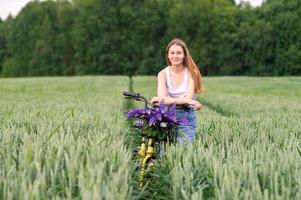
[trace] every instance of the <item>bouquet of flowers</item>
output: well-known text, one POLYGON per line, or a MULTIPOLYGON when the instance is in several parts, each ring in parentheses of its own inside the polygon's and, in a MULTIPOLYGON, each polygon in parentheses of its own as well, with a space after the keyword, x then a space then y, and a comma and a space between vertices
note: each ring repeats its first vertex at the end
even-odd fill
POLYGON ((126 115, 126 119, 137 119, 141 120, 141 122, 144 128, 144 133, 149 137, 153 137, 158 141, 167 140, 171 140, 175 139, 177 131, 177 125, 180 123, 186 123, 186 119, 177 119, 176 116, 176 104, 167 105, 161 102, 158 107, 154 108, 134 108, 127 111, 126 115))

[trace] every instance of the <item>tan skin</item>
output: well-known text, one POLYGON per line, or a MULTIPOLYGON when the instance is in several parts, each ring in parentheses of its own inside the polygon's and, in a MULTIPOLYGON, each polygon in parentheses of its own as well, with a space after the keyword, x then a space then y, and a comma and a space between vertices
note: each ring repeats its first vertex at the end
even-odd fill
MULTIPOLYGON (((193 99, 195 95, 195 85, 190 73, 188 71, 189 87, 186 96, 182 98, 173 98, 168 96, 168 94, 166 86, 166 80, 167 82, 166 74, 164 70, 161 70, 158 75, 157 80, 158 78, 157 95, 158 96, 153 97, 151 101, 151 104, 155 104, 162 101, 167 104, 170 104, 175 103, 178 105, 183 105, 187 104, 193 106, 196 111, 200 110, 201 109, 201 105, 198 101, 193 99)), ((185 70, 185 66, 183 65, 183 61, 185 57, 183 48, 181 46, 177 45, 171 45, 168 52, 168 58, 171 64, 170 69, 171 82, 173 87, 174 88, 178 88, 182 83, 184 79, 185 70)))

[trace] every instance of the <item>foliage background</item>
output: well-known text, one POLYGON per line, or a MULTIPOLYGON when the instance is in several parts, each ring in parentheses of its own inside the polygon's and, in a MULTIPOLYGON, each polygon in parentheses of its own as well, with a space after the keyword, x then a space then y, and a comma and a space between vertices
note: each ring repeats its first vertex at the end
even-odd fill
POLYGON ((301 6, 301 0, 266 0, 261 7, 253 8, 245 2, 235 6, 234 0, 73 0, 41 1, 36 0, 27 4, 15 18, 9 17, 4 21, 0 19, 0 72, 3 77, 18 76, 50 76, 100 74, 138 75, 153 75, 166 65, 164 54, 167 43, 174 37, 179 37, 185 40, 193 57, 204 75, 301 75, 301 69, 301 6))

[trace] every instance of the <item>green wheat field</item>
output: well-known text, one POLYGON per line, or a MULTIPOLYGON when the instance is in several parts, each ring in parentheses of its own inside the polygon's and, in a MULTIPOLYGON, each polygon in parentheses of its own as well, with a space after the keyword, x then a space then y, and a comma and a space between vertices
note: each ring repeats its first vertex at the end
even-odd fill
MULTIPOLYGON (((251 199, 301 199, 301 77, 270 77, 266 78, 246 77, 204 77, 203 82, 206 89, 205 93, 197 96, 203 106, 201 111, 197 113, 197 138, 194 145, 188 146, 172 145, 166 148, 165 155, 159 159, 146 187, 142 189, 138 188, 136 166, 131 159, 133 131, 125 121, 124 113, 130 104, 123 99, 122 92, 131 89, 149 98, 156 94, 156 77, 144 76, 134 77, 132 86, 126 76, 86 76, 84 77, 18 78, 0 79, 0 199, 108 199, 112 200, 135 199, 184 199, 188 200, 213 199, 251 199)), ((136 107, 144 104, 134 103, 136 107)))

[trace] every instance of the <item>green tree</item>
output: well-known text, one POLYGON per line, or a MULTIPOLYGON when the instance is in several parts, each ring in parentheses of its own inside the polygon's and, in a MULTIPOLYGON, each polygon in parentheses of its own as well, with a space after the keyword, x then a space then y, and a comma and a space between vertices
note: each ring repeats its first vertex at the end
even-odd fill
POLYGON ((0 75, 2 71, 2 67, 4 60, 4 59, 6 52, 6 46, 5 33, 6 33, 5 29, 4 24, 1 18, 0 19, 0 75))
POLYGON ((300 35, 301 25, 300 23, 301 19, 301 2, 293 0, 277 0, 279 1, 272 0, 268 0, 262 7, 259 12, 260 16, 271 24, 271 37, 272 44, 270 45, 272 50, 272 56, 269 56, 270 58, 268 63, 266 63, 269 69, 269 74, 278 75, 300 75, 300 70, 297 70, 300 63, 296 58, 295 55, 299 55, 299 53, 301 50, 301 39, 300 35), (296 54, 294 55, 288 55, 293 53, 296 54))
POLYGON ((125 74, 131 76, 138 73, 150 74, 156 72, 153 67, 154 65, 158 66, 162 61, 161 51, 160 38, 165 32, 166 27, 164 23, 164 11, 157 0, 140 1, 130 0, 131 1, 119 0, 111 1, 107 0, 95 1, 91 0, 87 2, 77 0, 76 5, 79 11, 79 15, 76 20, 75 39, 76 72, 80 74, 101 74, 125 74))
POLYGON ((301 27, 301 1, 291 0, 267 0, 260 8, 254 8, 248 3, 242 3, 237 6, 233 0, 87 0, 76 0, 40 1, 36 0, 27 4, 15 18, 11 17, 4 22, 0 20, 0 71, 3 76, 37 76, 60 75, 105 74, 124 74, 130 76, 141 74, 155 74, 166 65, 165 58, 165 48, 168 42, 175 37, 182 38, 187 44, 194 59, 204 75, 300 75, 300 65, 301 39, 300 35, 301 27))
POLYGON ((179 0, 175 0, 172 6, 170 7, 169 26, 167 35, 172 38, 175 37, 180 37, 186 41, 193 57, 200 68, 201 72, 206 75, 219 74, 221 66, 225 64, 225 58, 228 51, 225 39, 234 30, 235 26, 233 22, 232 12, 235 7, 232 2, 225 0, 191 0, 185 1, 179 0))
POLYGON ((120 59, 118 56, 119 37, 120 37, 117 7, 117 1, 107 1, 103 0, 99 1, 93 0, 85 1, 77 0, 75 2, 75 6, 78 11, 78 15, 75 20, 74 39, 73 43, 75 48, 75 68, 76 74, 98 74, 102 73, 107 74, 121 73, 121 69, 119 65, 120 59))
POLYGON ((62 70, 63 71, 61 71, 63 75, 75 75, 75 58, 74 60, 75 51, 73 41, 74 41, 73 36, 74 38, 73 33, 75 21, 75 16, 77 15, 77 11, 76 9, 72 7, 71 3, 68 1, 61 1, 57 6, 57 15, 58 33, 55 40, 54 49, 56 53, 56 58, 55 65, 60 66, 62 70))

